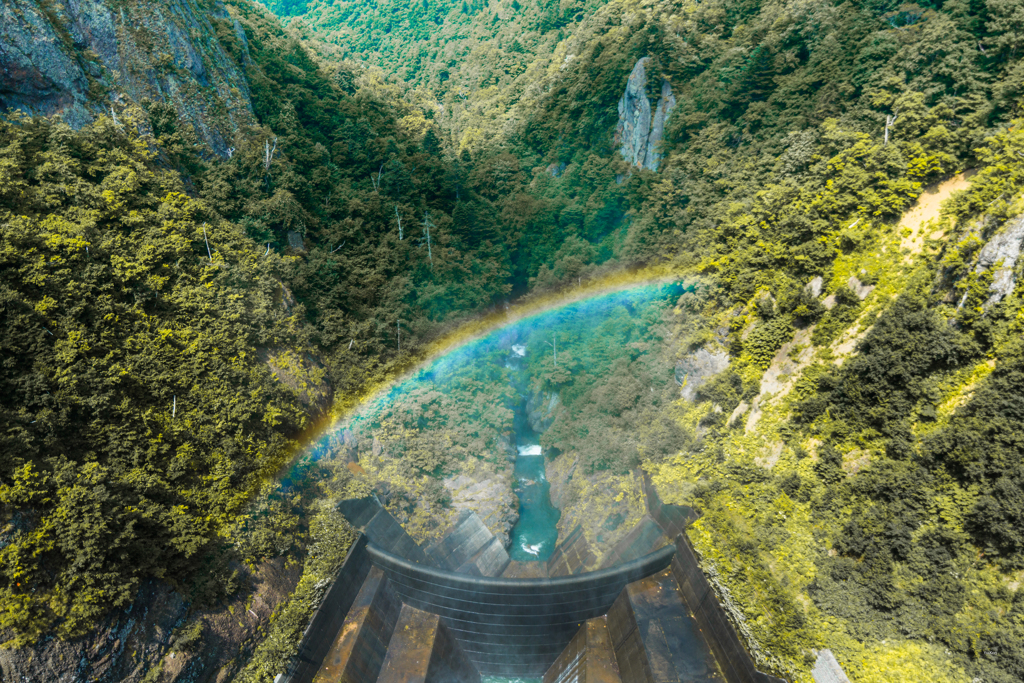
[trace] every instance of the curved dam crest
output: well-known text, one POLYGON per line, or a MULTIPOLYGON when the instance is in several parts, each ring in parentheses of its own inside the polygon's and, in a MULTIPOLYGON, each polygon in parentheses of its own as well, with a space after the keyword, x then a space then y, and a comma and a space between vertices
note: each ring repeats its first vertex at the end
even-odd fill
POLYGON ((578 575, 544 579, 510 579, 468 576, 423 566, 370 545, 367 549, 371 563, 383 569, 393 589, 403 602, 424 611, 440 615, 458 640, 464 652, 480 673, 495 675, 542 676, 573 637, 582 622, 606 614, 627 584, 667 568, 676 550, 668 546, 645 557, 613 568, 578 575))

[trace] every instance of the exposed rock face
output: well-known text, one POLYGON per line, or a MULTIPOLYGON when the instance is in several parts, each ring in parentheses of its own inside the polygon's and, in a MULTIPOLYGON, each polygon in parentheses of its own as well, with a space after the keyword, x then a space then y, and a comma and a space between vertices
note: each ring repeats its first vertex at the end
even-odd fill
POLYGON ((621 474, 605 471, 586 474, 577 467, 578 461, 573 453, 564 453, 554 460, 545 462, 545 475, 549 482, 552 505, 562 511, 557 525, 560 542, 565 540, 577 527, 581 527, 596 566, 602 562, 609 551, 634 528, 646 511, 640 478, 631 473, 621 474))
POLYGON ((253 591, 242 590, 225 605, 213 610, 189 614, 187 602, 167 585, 157 581, 148 581, 142 585, 134 602, 125 609, 112 612, 87 636, 69 642, 50 637, 32 648, 0 649, 0 681, 105 681, 177 683, 194 683, 230 680, 261 640, 274 608, 294 589, 302 569, 293 563, 290 568, 281 557, 259 566, 255 573, 246 575, 253 591), (187 648, 182 642, 181 634, 197 622, 202 625, 187 648))
POLYGON ((815 683, 850 683, 849 679, 839 664, 832 652, 828 648, 818 652, 817 659, 812 673, 815 683))
POLYGON ((855 292, 859 299, 863 301, 874 289, 874 285, 863 284, 856 276, 850 276, 847 282, 848 287, 855 292))
POLYGON ((631 165, 656 171, 660 162, 661 156, 659 149, 664 136, 665 123, 676 103, 669 82, 663 79, 661 90, 661 94, 652 116, 651 104, 646 94, 647 78, 646 69, 651 60, 646 57, 639 60, 630 74, 625 91, 618 105, 619 121, 616 133, 616 142, 621 145, 620 153, 631 165))
POLYGON ((541 392, 531 394, 527 401, 526 408, 528 420, 532 429, 539 434, 544 432, 552 425, 561 404, 558 393, 541 392))
POLYGON ((644 167, 649 170, 656 171, 661 160, 660 147, 664 137, 665 123, 676 103, 670 84, 667 80, 663 80, 660 97, 654 112, 650 135, 648 139, 644 162, 644 167))
POLYGON ((551 163, 546 169, 547 173, 552 177, 556 178, 560 177, 565 170, 567 166, 565 162, 551 163))
POLYGON ((478 481, 467 475, 461 474, 443 481, 444 485, 452 494, 452 507, 458 512, 465 511, 475 512, 487 527, 498 539, 504 547, 508 547, 510 540, 509 533, 518 518, 518 502, 509 482, 501 478, 494 478, 478 481))
POLYGON ((999 265, 993 274, 993 280, 990 290, 992 294, 985 304, 986 307, 996 304, 1013 291, 1015 284, 1014 269, 1019 258, 1024 237, 1024 216, 1020 216, 1009 221, 1003 231, 991 238, 980 251, 976 272, 980 273, 999 265))
POLYGON ((646 157, 646 147, 650 135, 651 117, 650 103, 646 95, 646 65, 651 59, 643 58, 637 62, 628 79, 625 91, 618 104, 619 122, 616 134, 617 139, 621 146, 620 154, 632 165, 641 167, 646 157))
POLYGON ((246 78, 220 42, 214 22, 222 22, 230 29, 223 34, 247 55, 244 32, 219 0, 210 7, 201 7, 193 0, 155 0, 151 2, 113 5, 102 0, 69 0, 61 4, 35 0, 7 0, 0 5, 0 112, 12 108, 36 115, 61 114, 67 123, 76 128, 91 122, 99 113, 122 112, 125 106, 147 99, 171 103, 182 117, 192 123, 198 135, 218 153, 224 156, 238 129, 255 123, 246 78))
POLYGON ((300 233, 293 231, 288 231, 287 236, 288 245, 292 250, 303 252, 305 251, 303 237, 300 233))
POLYGON ((729 363, 729 355, 724 351, 709 351, 703 348, 677 362, 675 370, 675 379, 681 386, 681 397, 691 402, 695 399, 698 388, 712 376, 725 370, 729 363))

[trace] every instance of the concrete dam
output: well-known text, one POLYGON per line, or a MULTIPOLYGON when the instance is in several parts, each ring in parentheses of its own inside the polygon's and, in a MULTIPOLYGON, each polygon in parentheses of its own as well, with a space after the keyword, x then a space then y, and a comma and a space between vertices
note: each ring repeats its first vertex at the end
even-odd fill
POLYGON ((278 683, 428 683, 475 683, 481 681, 542 680, 546 683, 592 682, 611 683, 663 683, 676 682, 775 683, 781 680, 758 671, 703 574, 683 529, 696 518, 690 509, 661 503, 649 482, 645 483, 649 511, 595 571, 582 571, 589 551, 583 534, 574 531, 554 550, 547 562, 514 562, 474 513, 464 514, 444 538, 426 548, 419 547, 374 497, 343 502, 341 510, 361 533, 304 635, 301 650, 278 683))

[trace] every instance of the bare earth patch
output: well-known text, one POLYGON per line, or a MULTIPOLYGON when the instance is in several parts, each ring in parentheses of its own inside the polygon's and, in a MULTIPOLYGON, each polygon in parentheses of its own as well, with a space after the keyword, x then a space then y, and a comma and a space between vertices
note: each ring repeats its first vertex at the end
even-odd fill
POLYGON ((902 236, 905 230, 910 232, 901 238, 900 249, 910 252, 904 257, 904 263, 911 263, 914 255, 921 253, 926 239, 939 239, 944 235, 949 225, 940 225, 937 229, 926 235, 928 223, 940 219, 942 203, 955 192, 967 188, 973 171, 969 171, 957 175, 945 181, 928 186, 908 212, 904 215, 897 228, 902 236))
MULTIPOLYGON (((814 326, 796 331, 793 339, 782 346, 776 354, 769 367, 761 378, 759 395, 754 399, 745 427, 747 432, 753 431, 761 417, 762 412, 761 407, 762 403, 769 400, 777 401, 786 396, 793 387, 800 374, 812 361, 816 351, 811 343, 814 326)), ((734 412, 730 419, 730 423, 739 417, 740 413, 734 412)))

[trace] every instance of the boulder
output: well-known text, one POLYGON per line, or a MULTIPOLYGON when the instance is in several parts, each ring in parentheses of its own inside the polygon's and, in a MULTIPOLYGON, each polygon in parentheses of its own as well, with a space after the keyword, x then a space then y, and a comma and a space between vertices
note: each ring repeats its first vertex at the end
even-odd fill
POLYGON ((850 289, 855 292, 859 299, 863 301, 874 289, 874 285, 868 285, 863 283, 855 276, 851 275, 847 281, 847 284, 850 289))

